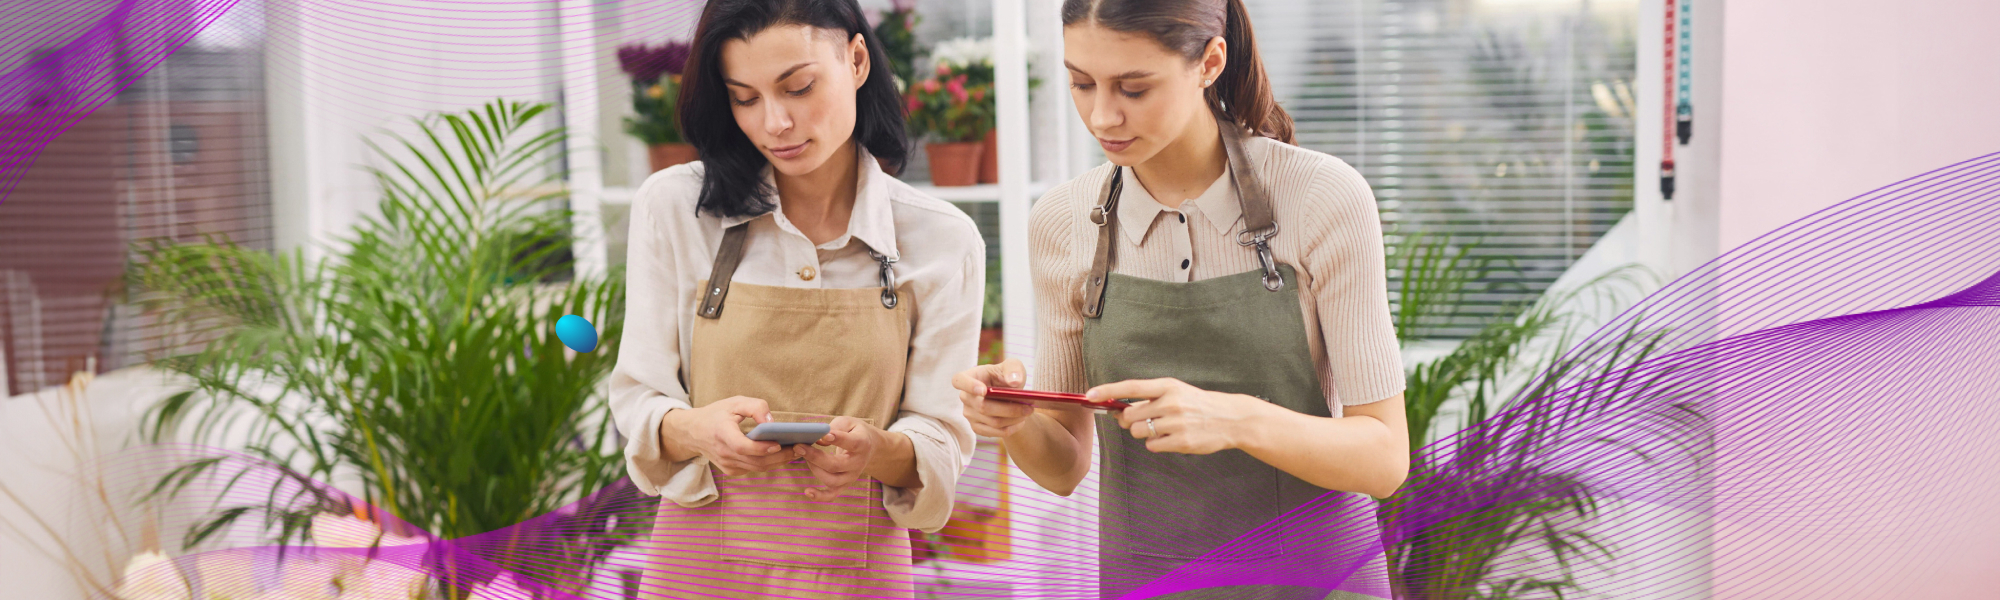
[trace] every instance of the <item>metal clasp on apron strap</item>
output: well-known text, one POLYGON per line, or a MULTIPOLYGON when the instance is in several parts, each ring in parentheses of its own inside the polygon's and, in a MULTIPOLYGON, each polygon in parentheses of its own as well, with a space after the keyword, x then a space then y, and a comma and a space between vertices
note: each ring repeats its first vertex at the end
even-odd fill
POLYGON ((881 297, 884 308, 893 309, 898 305, 898 298, 896 294, 896 282, 892 266, 898 260, 881 254, 871 249, 868 254, 878 262, 880 269, 880 279, 882 287, 881 297))
POLYGON ((1255 246, 1258 258, 1264 274, 1261 280, 1268 291, 1280 291, 1283 287, 1283 280, 1269 246, 1268 240, 1279 232, 1279 226, 1274 222, 1268 230, 1254 233, 1246 229, 1238 233, 1238 243, 1242 246, 1255 246))

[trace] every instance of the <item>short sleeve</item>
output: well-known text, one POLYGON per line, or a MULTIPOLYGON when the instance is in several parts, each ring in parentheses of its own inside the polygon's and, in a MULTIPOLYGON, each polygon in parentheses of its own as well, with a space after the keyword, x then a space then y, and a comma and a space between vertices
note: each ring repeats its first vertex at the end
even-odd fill
POLYGON ((1304 215, 1317 239, 1304 251, 1305 267, 1314 274, 1307 290, 1312 296, 1327 359, 1332 396, 1342 405, 1360 405, 1384 400, 1404 391, 1406 381, 1388 301, 1385 252, 1380 218, 1375 199, 1363 177, 1347 163, 1330 158, 1317 170, 1307 192, 1312 195, 1304 215))

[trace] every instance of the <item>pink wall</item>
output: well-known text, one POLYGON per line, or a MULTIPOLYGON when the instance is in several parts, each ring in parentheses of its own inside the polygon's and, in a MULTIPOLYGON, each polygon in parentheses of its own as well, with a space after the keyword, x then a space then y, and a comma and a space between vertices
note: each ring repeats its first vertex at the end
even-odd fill
POLYGON ((1923 172, 2000 149, 2000 13, 2000 2, 1989 0, 1735 0, 1718 7, 1724 12, 1720 170, 1720 244, 1723 251, 1828 205, 1923 172))
MULTIPOLYGON (((1982 0, 1695 0, 1698 10, 1721 11, 1720 42, 1698 42, 1697 51, 1719 53, 1719 102, 1696 115, 1718 118, 1713 226, 1722 252, 1830 205, 1922 173, 2000 149, 2000 1, 1982 0)), ((1991 598, 2000 582, 2000 521, 1984 508, 2000 485, 2000 468, 1974 449, 1976 437, 1952 437, 1948 432, 1990 428, 1978 414, 1944 414, 1926 408, 1989 398, 2000 385, 2000 376, 1987 365, 1952 374, 1960 385, 1919 394, 1889 391, 1849 397, 1856 405, 1895 406, 1899 428, 1856 429, 1856 447, 1871 448, 1846 462, 1852 470, 1837 478, 1851 487, 1817 490, 1794 483, 1770 483, 1826 513, 1823 523, 1788 523, 1722 518, 1714 526, 1714 597, 1728 599, 1823 598, 1991 598)), ((1760 456, 1743 451, 1722 460, 1753 466, 1760 456)), ((1943 355, 1936 364, 1968 368, 1963 356, 1943 355)), ((1757 465, 1743 472, 1775 475, 1783 470, 1757 465)), ((1748 491, 1766 484, 1738 481, 1748 491)))

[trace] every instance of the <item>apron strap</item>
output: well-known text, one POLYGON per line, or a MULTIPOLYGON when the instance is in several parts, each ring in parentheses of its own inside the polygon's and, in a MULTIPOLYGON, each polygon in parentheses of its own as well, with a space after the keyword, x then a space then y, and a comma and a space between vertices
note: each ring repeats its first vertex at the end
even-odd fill
POLYGON ((1083 312, 1086 317, 1093 318, 1100 316, 1104 296, 1105 282, 1112 265, 1116 226, 1116 206, 1122 191, 1122 166, 1115 166, 1100 195, 1103 203, 1091 209, 1090 220, 1100 228, 1089 277, 1085 283, 1085 301, 1083 312))
MULTIPOLYGON (((1216 118, 1245 223, 1245 229, 1238 233, 1238 244, 1245 246, 1255 246, 1264 275, 1263 282, 1268 291, 1282 290, 1283 282, 1267 241, 1279 232, 1267 191, 1251 165, 1244 146, 1245 131, 1226 115, 1217 113, 1216 118)), ((1096 248, 1089 276, 1085 283, 1083 314, 1091 319, 1101 315, 1106 280, 1113 264, 1113 253, 1116 230, 1116 209, 1122 190, 1122 167, 1114 165, 1110 178, 1103 187, 1101 203, 1091 209, 1090 219, 1099 229, 1096 248)))
POLYGON ((1261 236, 1266 239, 1276 235, 1277 227, 1267 192, 1249 161, 1244 145, 1245 132, 1230 119, 1219 116, 1218 125, 1230 165, 1233 182, 1237 190, 1245 225, 1243 232, 1239 234, 1239 240, 1249 237, 1261 236))
POLYGON ((708 288, 697 308, 697 316, 710 319, 718 319, 735 271, 742 260, 749 223, 747 222, 726 229, 708 281, 708 288))
POLYGON ((1244 144, 1245 130, 1224 115, 1218 115, 1218 125, 1231 166, 1231 171, 1242 209, 1245 227, 1238 235, 1238 244, 1244 246, 1254 246, 1263 272, 1262 283, 1267 290, 1275 292, 1283 289, 1283 280, 1267 241, 1278 233, 1267 191, 1249 163, 1244 144))
MULTIPOLYGON (((697 316, 712 319, 719 318, 735 272, 743 257, 749 222, 726 229, 713 266, 706 291, 697 309, 697 316)), ((891 266, 898 261, 871 249, 867 252, 879 264, 882 289, 881 300, 885 308, 894 309, 899 303, 896 293, 897 282, 891 266)))

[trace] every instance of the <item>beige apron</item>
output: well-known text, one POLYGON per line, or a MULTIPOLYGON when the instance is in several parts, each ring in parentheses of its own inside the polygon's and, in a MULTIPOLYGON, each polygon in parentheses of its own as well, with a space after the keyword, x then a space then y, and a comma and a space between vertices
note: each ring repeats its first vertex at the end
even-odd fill
MULTIPOLYGON (((885 429, 899 412, 913 320, 909 291, 895 285, 890 259, 871 251, 882 267, 882 288, 816 289, 730 284, 748 232, 746 223, 726 230, 710 281, 704 281, 692 336, 690 403, 698 407, 738 395, 766 400, 777 422, 823 422, 848 415, 885 429)), ((762 599, 911 598, 909 530, 894 523, 882 506, 882 484, 872 479, 857 481, 833 502, 807 499, 802 490, 818 484, 801 459, 764 473, 732 477, 713 472, 719 497, 707 505, 686 509, 670 501, 662 501, 649 543, 642 598, 762 599)))

